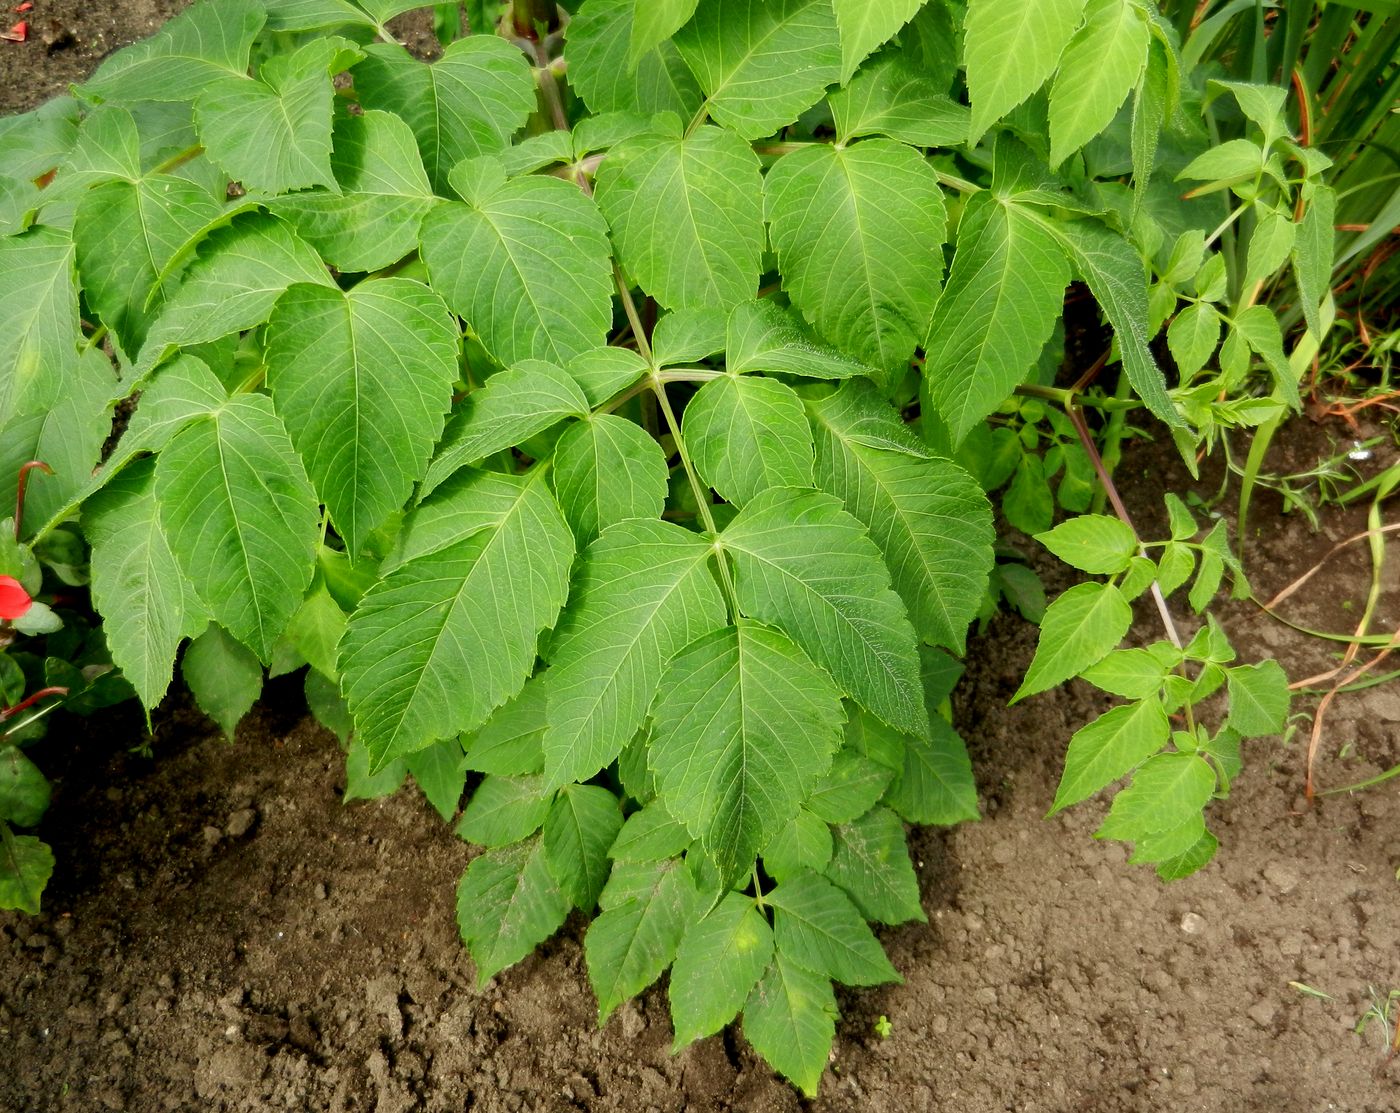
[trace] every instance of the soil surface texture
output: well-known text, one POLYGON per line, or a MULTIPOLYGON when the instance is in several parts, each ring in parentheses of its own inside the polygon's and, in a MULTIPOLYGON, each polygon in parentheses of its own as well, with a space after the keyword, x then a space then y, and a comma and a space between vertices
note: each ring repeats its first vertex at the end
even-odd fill
MULTIPOLYGON (((334 739, 307 717, 296 680, 276 682, 230 744, 178 694, 158 715, 148 752, 141 717, 128 708, 102 720, 60 722, 31 753, 55 781, 55 799, 40 831, 59 863, 38 918, 0 913, 0 1108, 5 1113, 190 1110, 535 1113, 866 1111, 989 1113, 1372 1113, 1400 1109, 1400 1062, 1386 1067, 1380 1025, 1352 1032, 1372 998, 1400 985, 1400 779, 1363 792, 1303 798, 1310 720, 1303 714, 1290 737, 1247 744, 1245 773, 1209 817, 1222 850, 1202 873, 1169 886, 1128 861, 1125 847, 1091 838, 1107 806, 1096 799, 1046 821, 1069 735, 1108 703, 1082 682, 1006 707, 1034 650, 1035 628, 1001 615, 973 640, 954 709, 973 756, 984 819, 952 830, 916 830, 911 841, 928 922, 880 932, 904 984, 839 992, 843 1020, 819 1099, 805 1103, 750 1050, 737 1027, 671 1056, 667 1000, 656 986, 597 1029, 576 914, 550 943, 481 989, 454 927, 454 885, 473 854, 412 788, 386 800, 343 804, 344 762, 334 739)), ((134 0, 118 5, 36 0, 27 44, 0 43, 0 111, 29 107, 87 73, 105 52, 152 31, 178 0, 134 0)), ((1349 785, 1400 764, 1400 685, 1340 695, 1323 723, 1314 771, 1318 788, 1349 785)), ((1365 508, 1323 511, 1318 533, 1265 493, 1251 516, 1249 569, 1258 599, 1267 599, 1365 527, 1365 508)), ((1312 629, 1350 631, 1364 605, 1371 575, 1365 542, 1346 546, 1277 610, 1312 629)), ((1243 660, 1277 657, 1294 678, 1334 668, 1335 645, 1297 633, 1247 603, 1218 610, 1243 660)), ((1191 485, 1167 438, 1130 448, 1118 477, 1144 536, 1166 536, 1159 493, 1191 485)), ((1352 445, 1352 431, 1300 420, 1281 434, 1266 471, 1294 473, 1352 445)), ((1391 570, 1373 629, 1394 631, 1400 612, 1396 576, 1391 570)), ((1073 582, 1042 551, 1035 564, 1055 590, 1073 582)), ((1161 637, 1154 612, 1139 612, 1142 640, 1161 637)), ((1172 609, 1187 633, 1197 624, 1177 598, 1172 609)), ((1363 470, 1395 458, 1383 445, 1363 470)), ((1194 488, 1209 498, 1218 474, 1194 488)))

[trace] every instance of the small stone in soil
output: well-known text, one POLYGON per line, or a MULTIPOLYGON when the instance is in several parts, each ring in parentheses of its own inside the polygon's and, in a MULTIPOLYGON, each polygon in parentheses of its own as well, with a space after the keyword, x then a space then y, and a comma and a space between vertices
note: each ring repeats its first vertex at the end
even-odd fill
POLYGON ((1193 912, 1185 913, 1180 922, 1180 928, 1184 933, 1195 935, 1204 932, 1206 925, 1204 918, 1193 912))
POLYGON ((257 815, 253 809, 247 808, 235 812, 230 816, 225 829, 226 834, 231 838, 240 838, 250 830, 256 821, 257 815))
POLYGON ((1297 887, 1299 883, 1299 876, 1293 868, 1282 862, 1274 862, 1267 865, 1263 871, 1264 878, 1282 893, 1287 894, 1297 887))
POLYGON ((1274 1003, 1267 1001, 1261 1001, 1248 1010, 1247 1015, 1262 1028, 1267 1029, 1272 1027, 1277 1010, 1274 1003))

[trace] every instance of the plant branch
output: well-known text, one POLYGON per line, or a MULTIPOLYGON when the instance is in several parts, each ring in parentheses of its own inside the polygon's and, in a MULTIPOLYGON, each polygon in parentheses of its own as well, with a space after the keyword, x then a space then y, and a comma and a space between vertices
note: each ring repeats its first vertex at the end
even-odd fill
POLYGON ((651 349, 635 303, 619 268, 614 264, 614 280, 626 315, 636 341, 639 352, 649 365, 653 362, 651 349))
POLYGON ((18 477, 14 521, 14 538, 18 542, 21 536, 25 502, 30 472, 35 469, 42 470, 46 475, 53 476, 54 472, 48 464, 39 460, 30 460, 20 467, 18 477))

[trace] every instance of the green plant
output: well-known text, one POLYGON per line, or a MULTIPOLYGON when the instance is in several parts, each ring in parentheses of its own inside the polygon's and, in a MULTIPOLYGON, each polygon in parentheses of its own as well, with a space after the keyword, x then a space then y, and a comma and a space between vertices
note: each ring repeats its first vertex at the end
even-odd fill
MULTIPOLYGON (((569 19, 548 4, 472 5, 470 28, 430 68, 393 43, 385 24, 412 0, 223 0, 198 4, 147 42, 113 56, 72 96, 0 125, 0 317, 22 324, 0 339, 0 425, 7 447, 53 463, 18 552, 38 552, 78 522, 92 549, 92 594, 112 656, 146 708, 165 694, 177 655, 195 699, 230 733, 271 675, 306 668, 307 703, 347 746, 347 799, 392 791, 410 774, 446 819, 473 785, 456 830, 480 846, 458 889, 458 922, 483 982, 528 953, 576 908, 592 916, 584 944, 601 1020, 668 969, 676 1046, 717 1031, 739 1014, 756 1049, 808 1094, 816 1091, 835 1030, 833 980, 859 986, 898 979, 869 925, 924 918, 903 825, 976 819, 977 797, 965 746, 945 716, 967 630, 990 587, 996 470, 960 468, 979 442, 1009 444, 1020 523, 1044 528, 1058 506, 1085 510, 1100 457, 1083 407, 1102 413, 1110 450, 1140 405, 1195 450, 1187 419, 1222 421, 1190 381, 1171 393, 1149 345, 1178 298, 1146 269, 1181 224, 1194 306, 1207 302, 1211 203, 1153 199, 1163 129, 1184 135, 1177 37, 1154 6, 1135 0, 946 3, 911 0, 585 0, 569 19), (1100 345, 1064 389, 1054 337, 1071 281, 1100 345), (116 399, 130 399, 121 436, 104 458, 116 399), (1088 381, 1111 362, 1122 370, 1111 394, 1088 381)), ((1024 696, 1083 672, 1103 680, 1140 651, 1155 662, 1128 692, 1132 732, 1093 723, 1070 744, 1076 799, 1142 763, 1115 832, 1172 875, 1204 860, 1199 769, 1220 794, 1236 766, 1229 739, 1275 722, 1276 669, 1234 667, 1215 623, 1184 645, 1115 654, 1135 593, 1169 594, 1183 566, 1200 562, 1191 601, 1202 610, 1232 559, 1222 531, 1174 533, 1152 561, 1124 521, 1097 514, 1044 534, 1051 547, 1112 582, 1079 585, 1050 606, 1024 696), (1224 731, 1165 727, 1222 682, 1233 698, 1224 731), (1084 771, 1085 731, 1131 745, 1084 771), (1158 771, 1187 761, 1194 818, 1158 771)), ((1286 404, 1298 396, 1262 315, 1230 310, 1245 347, 1216 389, 1247 394, 1257 354, 1286 404)), ((1222 182, 1258 193, 1274 158, 1258 145, 1256 167, 1222 182)), ((440 9, 435 25, 449 41, 463 22, 440 9)), ((1324 295, 1302 267, 1309 317, 1324 295)), ((1039 610, 1022 575, 1021 610, 1039 610)))

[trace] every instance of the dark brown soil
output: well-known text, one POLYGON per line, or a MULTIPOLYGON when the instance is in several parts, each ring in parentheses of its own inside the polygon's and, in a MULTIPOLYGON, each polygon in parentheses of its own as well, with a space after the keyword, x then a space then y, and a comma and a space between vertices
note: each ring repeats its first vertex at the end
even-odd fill
MULTIPOLYGON (((1382 1071, 1380 1028, 1351 1032, 1376 992, 1400 986, 1400 781, 1307 805, 1302 795, 1308 723, 1286 740, 1252 743, 1233 797, 1212 810, 1222 852, 1201 874, 1169 886, 1127 861, 1123 847, 1091 838, 1104 809, 1097 801, 1045 822, 1069 734, 1105 704, 1080 683, 1006 708, 1034 646, 1034 629, 1003 615, 973 645, 955 709, 973 754, 986 819, 951 831, 915 831, 912 842, 929 922, 882 933, 904 985, 841 993, 843 1019, 820 1099, 805 1104, 731 1031, 672 1056, 665 996, 655 988, 597 1030, 576 917, 538 953, 479 990, 453 924, 453 886, 472 854, 413 790, 383 801, 342 805, 343 761, 333 739, 305 717, 294 684, 283 682, 229 743, 183 705, 161 713, 149 758, 130 750, 143 736, 135 716, 61 726, 34 753, 57 781, 43 830, 59 861, 40 918, 0 914, 0 1109, 9 1113, 176 1110, 423 1111, 841 1111, 1311 1113, 1400 1109, 1400 1066, 1382 1071)), ((38 0, 30 25, 72 18, 75 44, 49 55, 41 44, 0 44, 0 108, 31 103, 83 74, 104 50, 146 33, 178 3, 87 4, 38 0)), ((1320 787, 1349 784, 1400 763, 1400 690, 1393 683, 1339 698, 1327 720, 1316 763, 1320 787)), ((1364 511, 1326 512, 1319 535, 1266 496, 1257 503, 1250 575, 1265 599, 1364 525, 1364 511)), ((1371 578, 1364 545, 1350 547, 1280 610, 1301 624, 1338 631, 1354 626, 1371 578)), ((1294 677, 1330 668, 1333 649, 1237 603, 1221 611, 1244 659, 1277 656, 1294 677)), ((1146 534, 1160 518, 1159 491, 1187 483, 1166 442, 1134 448, 1119 475, 1146 534)), ((1282 436, 1271 467, 1302 471, 1328 451, 1329 432, 1302 421, 1282 436)), ((1399 596, 1393 572, 1375 629, 1394 630, 1399 596)), ((1160 636, 1144 611, 1142 637, 1160 636)))

